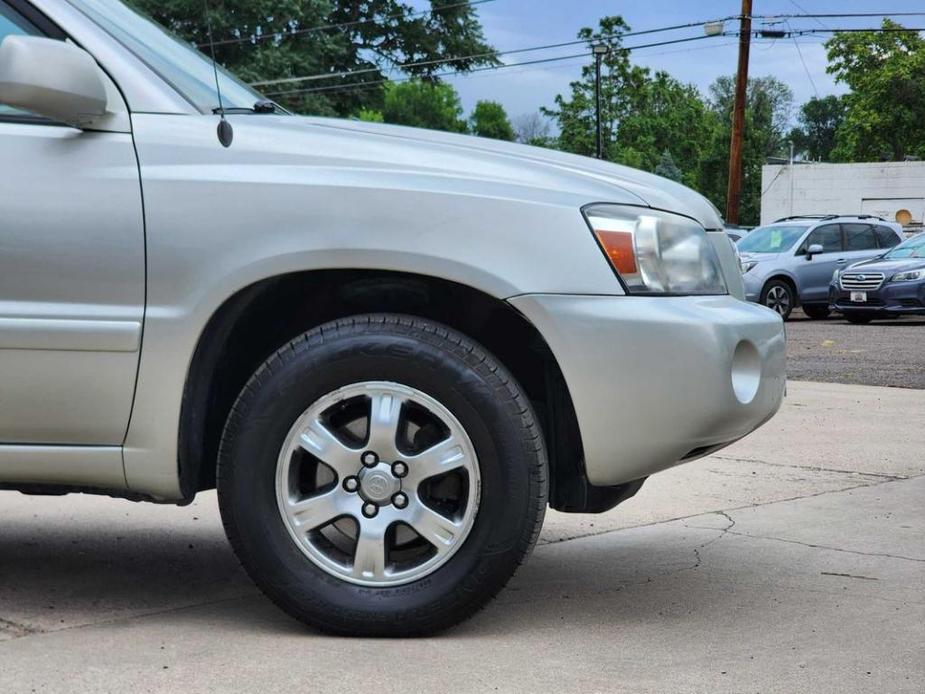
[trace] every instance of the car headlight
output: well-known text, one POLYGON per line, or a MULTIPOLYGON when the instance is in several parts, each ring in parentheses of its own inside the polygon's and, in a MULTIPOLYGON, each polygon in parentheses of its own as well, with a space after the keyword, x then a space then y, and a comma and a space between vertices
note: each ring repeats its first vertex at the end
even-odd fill
POLYGON ((837 283, 839 279, 841 271, 840 269, 835 269, 832 276, 831 281, 833 283, 837 283))
POLYGON ((727 289, 717 255, 703 228, 695 222, 684 217, 656 210, 612 205, 594 205, 584 209, 583 213, 599 244, 617 275, 624 283, 628 292, 635 294, 655 294, 698 295, 727 294, 727 289))
POLYGON ((911 281, 925 279, 925 270, 922 269, 918 270, 914 270, 897 273, 892 276, 891 281, 911 281))
POLYGON ((758 261, 753 260, 749 261, 742 262, 742 270, 744 274, 748 272, 758 265, 758 261))

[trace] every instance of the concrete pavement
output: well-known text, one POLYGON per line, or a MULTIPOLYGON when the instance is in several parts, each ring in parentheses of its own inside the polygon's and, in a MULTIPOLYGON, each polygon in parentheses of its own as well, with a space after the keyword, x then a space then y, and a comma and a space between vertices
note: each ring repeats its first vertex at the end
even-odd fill
POLYGON ((91 497, 35 498, 0 493, 0 692, 216 692, 309 689, 323 692, 520 691, 923 691, 925 680, 925 444, 925 391, 793 382, 782 413, 758 433, 712 457, 654 476, 634 499, 603 517, 550 514, 536 553, 497 600, 473 620, 441 637, 414 641, 338 640, 307 632, 263 599, 238 567, 222 535, 213 493, 203 495, 190 508, 159 507, 91 497))

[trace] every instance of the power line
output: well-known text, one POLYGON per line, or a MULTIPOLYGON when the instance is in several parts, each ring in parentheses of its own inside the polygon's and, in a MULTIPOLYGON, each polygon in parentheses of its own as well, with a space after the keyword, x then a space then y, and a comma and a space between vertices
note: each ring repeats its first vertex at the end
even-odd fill
MULTIPOLYGON (((476 68, 464 71, 460 70, 437 73, 431 77, 443 77, 461 74, 467 75, 473 73, 491 71, 524 66, 542 64, 587 57, 586 52, 564 56, 559 56, 548 58, 476 68)), ((371 87, 390 82, 399 82, 408 80, 399 80, 381 79, 371 81, 340 85, 335 85, 266 93, 267 97, 284 96, 371 87)), ((629 51, 715 38, 711 36, 703 35, 625 47, 621 49, 629 51)), ((527 49, 518 49, 522 51, 527 49)))
MULTIPOLYGON (((804 70, 814 92, 815 97, 818 99, 819 93, 805 60, 798 42, 797 43, 796 36, 790 36, 793 42, 804 70)), ((792 30, 789 21, 786 22, 788 29, 792 30)))
MULTIPOLYGON (((237 38, 220 40, 215 42, 215 46, 246 43, 255 43, 271 39, 286 38, 336 29, 359 26, 380 21, 410 17, 416 17, 445 11, 465 6, 474 6, 497 1, 495 0, 467 0, 465 1, 426 10, 422 10, 408 13, 396 13, 386 16, 318 26, 283 32, 274 32, 237 38)), ((208 43, 197 44, 197 48, 209 47, 208 43)))
MULTIPOLYGON (((430 66, 439 64, 484 58, 525 53, 586 44, 602 40, 640 36, 679 30, 703 25, 712 21, 725 21, 732 18, 728 17, 723 19, 675 25, 619 34, 599 36, 589 38, 497 52, 485 52, 463 56, 411 62, 392 66, 392 69, 401 69, 430 66)), ((306 81, 322 80, 361 74, 378 73, 382 69, 376 67, 330 73, 318 73, 309 75, 251 82, 249 86, 262 87, 306 81)), ((698 36, 687 39, 682 39, 677 42, 704 38, 704 36, 698 36)))

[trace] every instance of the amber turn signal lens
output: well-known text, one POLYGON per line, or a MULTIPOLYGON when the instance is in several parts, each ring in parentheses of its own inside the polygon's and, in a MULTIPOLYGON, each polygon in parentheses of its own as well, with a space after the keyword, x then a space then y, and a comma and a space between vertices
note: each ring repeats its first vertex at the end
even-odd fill
POLYGON ((629 232, 596 230, 595 233, 599 242, 616 271, 622 275, 636 274, 637 268, 633 234, 629 232))

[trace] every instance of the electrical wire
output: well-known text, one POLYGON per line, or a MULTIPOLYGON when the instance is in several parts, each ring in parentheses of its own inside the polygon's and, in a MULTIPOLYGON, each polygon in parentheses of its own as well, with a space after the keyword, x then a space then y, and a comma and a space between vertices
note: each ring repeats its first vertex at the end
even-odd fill
MULTIPOLYGON (((467 70, 460 70, 437 73, 431 76, 436 78, 462 74, 467 74, 499 70, 515 67, 542 64, 587 57, 587 52, 520 62, 474 68, 467 70)), ((307 94, 360 87, 373 86, 396 80, 384 79, 341 85, 335 85, 266 93, 267 97, 286 96, 300 94, 307 94)), ((632 51, 640 49, 698 41, 715 37, 705 35, 624 47, 620 50, 632 51)), ((518 49, 519 53, 528 49, 518 49)), ((262 83, 252 83, 253 87, 262 83)), ((358 71, 347 74, 359 74, 358 71)), ((364 69, 363 74, 369 71, 364 69)))
MULTIPOLYGON (((592 43, 599 40, 605 40, 611 38, 620 38, 654 33, 658 31, 666 31, 673 30, 678 27, 671 27, 640 32, 578 40, 496 52, 486 52, 454 57, 412 62, 391 66, 390 69, 403 69, 430 66, 467 60, 519 54, 592 43)), ((262 87, 306 81, 313 81, 338 78, 348 76, 382 72, 381 68, 375 67, 331 73, 322 73, 310 75, 251 82, 249 86, 262 87)), ((700 40, 714 37, 703 35, 632 47, 621 47, 621 51, 700 40)), ((503 68, 505 65, 487 67, 503 68)))

